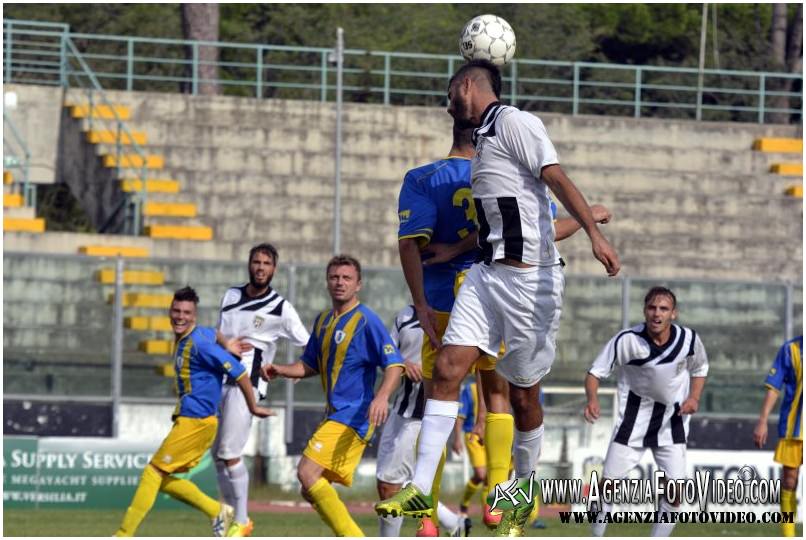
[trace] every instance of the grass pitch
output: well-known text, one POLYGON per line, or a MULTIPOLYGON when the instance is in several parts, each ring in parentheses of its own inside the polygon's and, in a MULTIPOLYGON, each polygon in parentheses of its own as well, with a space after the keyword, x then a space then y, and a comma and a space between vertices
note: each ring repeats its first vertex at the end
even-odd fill
MULTIPOLYGON (((79 536, 109 536, 117 529, 124 511, 102 510, 54 510, 50 509, 28 510, 10 509, 3 512, 3 536, 38 536, 42 537, 79 536)), ((304 537, 331 536, 332 532, 321 521, 314 510, 297 513, 252 513, 250 517, 255 521, 254 537, 304 537)), ((151 512, 138 530, 138 536, 211 536, 210 522, 200 513, 192 509, 182 510, 156 510, 151 512)), ((780 536, 780 527, 776 525, 712 525, 677 524, 672 536, 780 536)), ((542 519, 548 527, 544 529, 529 529, 528 535, 545 537, 590 536, 588 525, 562 524, 555 518, 542 519)), ((607 536, 648 536, 650 526, 638 524, 613 524, 608 527, 607 536)), ((371 514, 360 514, 354 518, 367 535, 374 536, 378 534, 377 518, 371 514)), ((491 536, 493 535, 475 518, 471 536, 491 536)), ((413 520, 406 520, 401 536, 414 536, 416 524, 413 520)), ((797 535, 802 537, 802 525, 797 525, 797 535)))

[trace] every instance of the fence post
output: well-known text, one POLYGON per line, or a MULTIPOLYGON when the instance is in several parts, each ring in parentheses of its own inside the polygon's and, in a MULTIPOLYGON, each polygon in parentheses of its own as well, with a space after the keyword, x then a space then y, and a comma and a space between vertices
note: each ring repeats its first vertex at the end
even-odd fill
POLYGON ((641 89, 642 81, 642 69, 638 67, 635 74, 635 101, 634 118, 640 118, 641 114, 641 99, 642 87, 641 89))
POLYGON ((123 258, 119 255, 116 260, 115 271, 115 290, 113 314, 111 382, 112 414, 112 436, 117 438, 119 434, 120 406, 122 393, 122 360, 123 338, 123 312, 122 303, 124 263, 123 258))
POLYGON ((321 54, 321 60, 320 97, 320 102, 327 102, 328 69, 328 52, 324 50, 321 54))
POLYGON ((67 51, 66 42, 67 38, 66 32, 63 32, 60 37, 60 45, 59 68, 60 85, 64 87, 68 87, 67 72, 67 58, 66 49, 67 51))
POLYGON ((391 58, 390 54, 386 53, 384 56, 384 105, 390 105, 390 98, 391 58))
POLYGON ((262 83, 263 61, 263 48, 259 46, 257 48, 256 71, 256 98, 262 98, 262 83))
POLYGON ((517 61, 513 59, 511 63, 510 72, 511 76, 510 103, 513 106, 517 106, 517 75, 518 77, 517 68, 517 61))
MULTIPOLYGON (((453 76, 454 70, 454 59, 455 58, 451 57, 448 60, 448 81, 453 76)), ((446 100, 445 105, 446 107, 451 104, 449 102, 446 95, 446 100)))
POLYGON ((573 91, 572 114, 574 116, 578 115, 579 109, 579 88, 580 68, 578 64, 574 62, 573 73, 573 91))
POLYGON ((785 326, 785 340, 788 341, 794 337, 793 327, 794 315, 794 300, 793 302, 794 291, 793 284, 789 281, 785 286, 785 320, 784 318, 785 326))
MULTIPOLYGON (((285 443, 289 444, 293 442, 294 412, 294 381, 291 379, 286 379, 285 386, 286 390, 285 401, 285 443)), ((297 268, 294 264, 289 267, 289 279, 287 291, 287 299, 291 305, 296 305, 296 294, 297 268)), ((287 341, 286 360, 287 365, 294 363, 294 351, 291 343, 287 341)))
POLYGON ((630 300, 631 278, 627 277, 622 277, 622 299, 621 306, 622 314, 621 321, 621 328, 626 329, 630 327, 629 312, 630 300))
POLYGON ((759 77, 759 102, 758 119, 758 123, 763 124, 764 122, 765 110, 764 112, 766 97, 765 93, 766 79, 765 74, 761 73, 759 77))
POLYGON ((133 72, 134 50, 134 43, 133 39, 129 38, 127 44, 127 72, 126 87, 127 91, 132 91, 133 87, 133 72))
POLYGON ((193 51, 192 60, 192 95, 198 95, 198 43, 194 41, 192 51, 193 51))

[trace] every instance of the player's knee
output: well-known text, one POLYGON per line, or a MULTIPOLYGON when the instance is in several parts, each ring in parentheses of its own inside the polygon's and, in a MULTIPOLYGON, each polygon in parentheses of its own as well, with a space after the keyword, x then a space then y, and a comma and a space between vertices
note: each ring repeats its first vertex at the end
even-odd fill
POLYGON ((786 490, 793 491, 797 489, 799 468, 788 467, 784 467, 781 482, 781 487, 786 490))

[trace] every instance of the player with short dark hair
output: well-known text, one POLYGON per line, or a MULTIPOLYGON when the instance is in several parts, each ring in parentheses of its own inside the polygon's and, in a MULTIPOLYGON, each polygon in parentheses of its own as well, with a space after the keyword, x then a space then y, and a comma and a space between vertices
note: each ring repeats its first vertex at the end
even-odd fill
MULTIPOLYGON (((212 519, 214 534, 221 537, 227 532, 234 515, 233 508, 209 497, 188 480, 178 478, 173 474, 185 472, 197 465, 210 447, 215 437, 218 423, 216 414, 221 395, 222 378, 225 374, 235 380, 246 401, 250 413, 260 417, 271 416, 273 411, 258 406, 243 366, 216 343, 215 329, 196 326, 198 296, 192 288, 186 287, 175 292, 169 311, 172 328, 175 335, 175 383, 178 395, 178 401, 173 416, 174 426, 146 466, 132 501, 115 536, 132 536, 153 505, 160 491, 195 507, 212 519)), ((231 344, 230 353, 238 354, 241 346, 235 339, 231 344)))
MULTIPOLYGON (((609 341, 594 361, 585 379, 587 401, 583 417, 592 424, 600 415, 598 396, 599 381, 607 377, 615 370, 617 374, 619 400, 619 412, 614 428, 614 435, 608 448, 601 479, 622 479, 638 463, 647 449, 651 450, 658 467, 671 480, 686 479, 686 445, 691 415, 697 412, 708 371, 707 353, 695 330, 674 323, 677 317, 676 297, 672 291, 664 287, 652 287, 645 297, 644 310, 645 323, 620 332, 609 341)), ((650 536, 669 536, 674 526, 674 521, 653 523, 650 536)), ((664 499, 660 501, 659 511, 669 513, 681 502, 664 499)), ((606 522, 592 524, 593 536, 604 536, 606 522)), ((600 510, 608 513, 613 507, 605 502, 600 510)))
MULTIPOLYGON (((482 262, 472 265, 456 298, 434 373, 432 397, 426 402, 414 480, 397 495, 376 505, 378 513, 414 515, 421 504, 429 505, 439 459, 457 416, 459 387, 467 371, 482 354, 495 356, 503 339, 506 353, 495 368, 508 381, 515 425, 514 448, 516 477, 529 480, 536 467, 543 436, 542 409, 534 406, 538 399, 540 381, 550 371, 554 358, 564 282, 550 207, 550 190, 588 234, 594 254, 611 276, 617 273, 620 265, 615 251, 600 232, 587 202, 559 165, 558 157, 541 121, 536 116, 499 103, 495 85, 497 68, 490 63, 476 62, 460 69, 448 87, 449 112, 460 126, 473 126, 472 195, 479 225, 478 238, 482 262)), ((503 515, 496 534, 521 535, 533 506, 523 505, 503 515)))
MULTIPOLYGON (((799 470, 803 462, 802 409, 802 380, 803 336, 799 336, 784 343, 779 350, 765 381, 767 389, 759 419, 752 436, 757 447, 762 448, 767 442, 767 419, 782 389, 783 396, 779 414, 778 433, 779 439, 775 451, 774 460, 782 465, 781 490, 780 504, 782 512, 790 512, 795 516, 797 512, 797 490, 799 470)), ((795 536, 795 520, 788 523, 782 522, 782 534, 786 537, 795 536)))
POLYGON ((353 473, 376 426, 384 423, 388 415, 388 399, 399 383, 403 369, 403 360, 382 322, 374 312, 359 302, 358 293, 361 288, 360 263, 351 256, 335 256, 327 264, 327 287, 332 303, 332 309, 321 312, 315 319, 311 335, 300 361, 290 365, 269 364, 262 367, 263 376, 269 380, 279 377, 298 379, 320 375, 327 404, 326 419, 311 437, 297 468, 302 496, 310 503, 337 536, 364 536, 331 484, 337 482, 349 487, 352 483, 353 473), (384 370, 383 381, 376 394, 374 390, 377 368, 384 370))
MULTIPOLYGON (((260 367, 273 362, 279 338, 283 338, 300 348, 307 343, 309 336, 294 307, 270 286, 277 267, 278 254, 273 244, 263 243, 250 248, 248 263, 249 283, 227 289, 221 301, 218 328, 223 343, 237 337, 242 345, 240 362, 245 369, 256 399, 264 399, 267 393, 267 383, 260 378, 260 367)), ((241 457, 251 432, 252 418, 242 393, 238 390, 234 379, 228 377, 223 390, 220 408, 220 422, 217 436, 212 449, 216 467, 219 489, 223 499, 235 509, 235 518, 226 536, 250 536, 254 525, 247 512, 249 472, 241 457)))

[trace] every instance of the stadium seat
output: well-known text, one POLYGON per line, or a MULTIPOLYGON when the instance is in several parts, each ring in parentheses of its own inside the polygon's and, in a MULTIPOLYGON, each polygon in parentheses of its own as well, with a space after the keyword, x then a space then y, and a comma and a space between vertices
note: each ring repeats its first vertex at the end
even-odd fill
POLYGON ((776 174, 784 176, 803 176, 803 167, 802 163, 779 163, 777 164, 773 164, 770 168, 770 172, 776 174))
POLYGON ((148 249, 143 247, 127 246, 113 246, 91 245, 79 247, 79 253, 89 256, 108 257, 114 257, 118 256, 127 257, 149 257, 150 253, 148 249))
POLYGON ((169 239, 205 241, 212 240, 213 236, 212 228, 205 226, 185 226, 163 225, 149 225, 144 228, 146 236, 157 239, 169 239))
MULTIPOLYGON (((166 309, 170 306, 173 296, 170 294, 152 294, 135 292, 133 293, 123 293, 122 304, 125 307, 131 307, 154 308, 166 309)), ((114 294, 108 295, 108 303, 114 303, 114 294)))
POLYGON ((145 164, 145 169, 162 169, 164 166, 164 157, 156 155, 146 155, 145 163, 141 155, 133 154, 125 154, 120 156, 120 161, 114 154, 105 154, 103 157, 103 165, 110 168, 117 167, 140 168, 145 164))
POLYGON ((24 203, 22 195, 17 193, 4 193, 3 198, 3 208, 17 208, 22 207, 24 203))
MULTIPOLYGON (((92 117, 100 119, 113 120, 117 119, 127 121, 131 115, 130 108, 119 105, 115 105, 111 107, 106 105, 96 105, 92 107, 92 117)), ((73 105, 69 106, 72 117, 78 119, 90 117, 90 108, 88 104, 82 104, 80 105, 73 105)))
POLYGON ((24 232, 40 234, 45 232, 45 222, 44 218, 22 218, 4 217, 3 226, 4 232, 24 232))
POLYGON ((134 131, 129 133, 123 132, 119 133, 111 130, 90 130, 86 132, 87 142, 94 144, 117 144, 119 139, 120 144, 125 145, 131 145, 133 142, 140 146, 147 144, 147 135, 143 132, 134 131))
POLYGON ((145 340, 140 343, 139 347, 141 351, 149 355, 169 355, 172 353, 173 345, 173 341, 167 340, 145 340))
POLYGON ((803 198, 803 185, 792 185, 785 190, 785 194, 791 197, 798 198, 803 198))
POLYGON ((164 331, 168 332, 173 331, 170 322, 170 318, 166 316, 133 316, 124 318, 124 325, 126 329, 141 331, 164 331))
POLYGON ((147 201, 143 210, 143 215, 148 216, 173 217, 187 217, 189 218, 196 217, 197 213, 196 205, 192 203, 177 203, 167 202, 147 201))
POLYGON ((11 171, 4 170, 3 173, 3 181, 4 185, 12 185, 14 180, 11 171))
POLYGON ((155 370, 158 375, 171 378, 175 377, 176 372, 175 371, 175 367, 172 362, 169 362, 156 366, 155 370))
POLYGON ((773 153, 802 153, 803 149, 803 143, 802 139, 788 138, 759 138, 754 141, 753 150, 773 153))
MULTIPOLYGON (((155 178, 147 178, 145 185, 147 193, 178 193, 180 189, 178 180, 155 178)), ((142 190, 142 180, 135 178, 125 178, 121 180, 121 189, 125 192, 137 192, 142 190)))
MULTIPOLYGON (((123 275, 123 283, 127 285, 160 285, 164 284, 164 276, 163 272, 150 270, 124 270, 123 275)), ((105 268, 98 271, 97 276, 98 281, 103 284, 115 284, 115 268, 105 268)))

